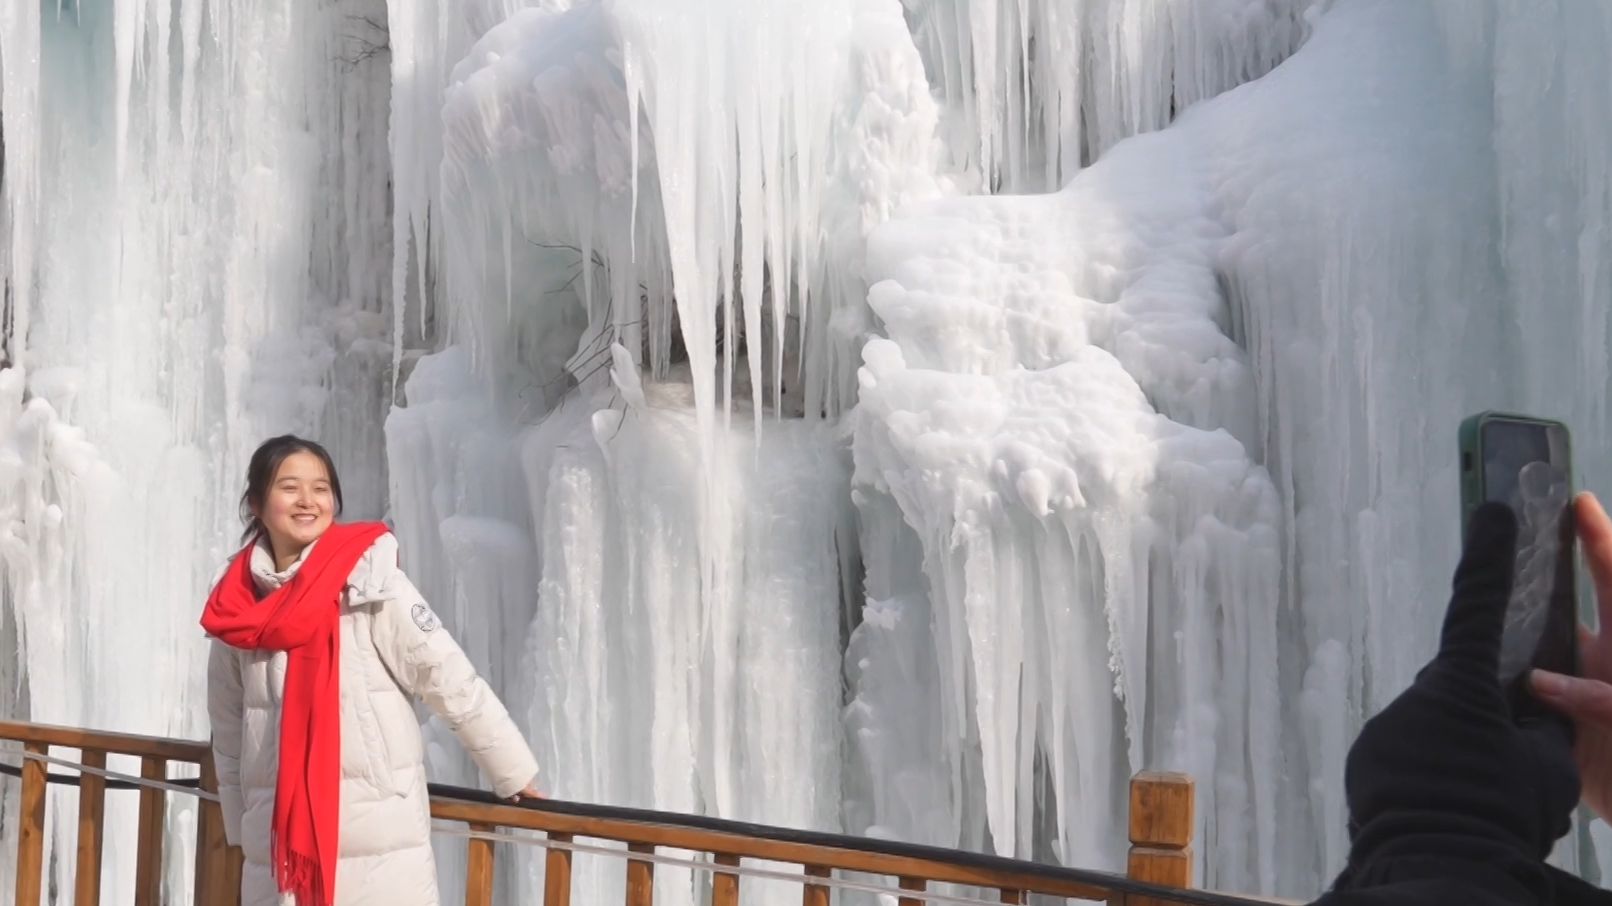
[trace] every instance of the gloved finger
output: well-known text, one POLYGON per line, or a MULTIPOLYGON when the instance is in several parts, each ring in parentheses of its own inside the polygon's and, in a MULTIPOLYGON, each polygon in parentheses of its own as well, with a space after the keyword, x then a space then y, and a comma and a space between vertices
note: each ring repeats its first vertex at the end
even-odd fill
POLYGON ((1570 830, 1572 812, 1581 798, 1581 782, 1572 751, 1572 730, 1562 721, 1535 719, 1521 723, 1518 728, 1531 751, 1532 775, 1531 780, 1542 833, 1540 859, 1548 855, 1554 843, 1570 830))
POLYGON ((1573 719, 1612 728, 1612 685, 1593 679, 1571 677, 1536 669, 1531 676, 1531 687, 1540 700, 1573 719))
POLYGON ((1504 615, 1512 589, 1518 528, 1515 516, 1508 506, 1492 502, 1483 504, 1475 512, 1468 527, 1462 557, 1454 578, 1452 595, 1443 626, 1439 660, 1460 665, 1470 674, 1497 677, 1504 615))

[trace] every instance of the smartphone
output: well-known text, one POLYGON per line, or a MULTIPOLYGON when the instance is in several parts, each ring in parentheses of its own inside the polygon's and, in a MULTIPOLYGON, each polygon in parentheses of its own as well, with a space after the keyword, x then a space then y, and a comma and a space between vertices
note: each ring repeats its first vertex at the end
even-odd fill
POLYGON ((1477 507, 1491 501, 1508 504, 1516 515, 1519 529, 1513 589, 1505 617, 1499 668, 1499 676, 1513 719, 1560 718, 1532 695, 1527 676, 1533 667, 1574 676, 1578 673, 1575 527, 1572 507, 1573 489, 1570 433, 1562 422, 1518 414, 1483 412, 1463 420, 1459 433, 1463 536, 1477 507))

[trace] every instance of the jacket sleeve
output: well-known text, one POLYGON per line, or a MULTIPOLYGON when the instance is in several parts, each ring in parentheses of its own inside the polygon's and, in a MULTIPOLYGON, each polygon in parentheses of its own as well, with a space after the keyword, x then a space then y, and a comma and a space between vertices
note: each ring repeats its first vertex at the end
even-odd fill
POLYGON ((207 704, 211 727, 211 743, 226 839, 231 846, 239 846, 243 804, 240 776, 243 708, 243 687, 239 660, 232 648, 215 639, 211 641, 208 669, 207 704))
POLYGON ((496 795, 508 798, 533 782, 538 773, 537 761, 506 709, 397 564, 397 542, 390 533, 377 540, 354 573, 350 602, 365 605, 372 615, 371 630, 376 649, 387 669, 403 688, 421 701, 450 727, 489 780, 496 795))

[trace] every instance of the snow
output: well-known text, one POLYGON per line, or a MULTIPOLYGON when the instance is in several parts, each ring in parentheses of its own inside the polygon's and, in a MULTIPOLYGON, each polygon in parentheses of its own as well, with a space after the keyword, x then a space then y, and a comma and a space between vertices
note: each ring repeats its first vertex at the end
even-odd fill
MULTIPOLYGON (((1107 0, 1076 5, 988 0, 505 0, 260 4, 221 0, 60 5, 0 0, 0 270, 11 298, 0 392, 0 649, 0 714, 169 735, 205 736, 198 608, 217 563, 236 544, 241 471, 258 440, 287 430, 317 435, 335 450, 352 515, 390 517, 409 572, 534 741, 547 790, 568 798, 681 810, 1113 868, 1123 864, 1124 779, 1136 769, 1186 769, 1198 779, 1197 881, 1210 887, 1308 897, 1330 879, 1346 850, 1341 762, 1359 722, 1401 690, 1431 649, 1457 548, 1454 425, 1472 410, 1513 407, 1569 420, 1585 486, 1605 491, 1612 198, 1612 14, 1599 4, 1550 0, 1521 12, 1498 0, 1107 0)), ((132 804, 112 801, 106 887, 132 886, 132 804)), ((433 779, 475 784, 474 767, 444 726, 424 721, 433 779)), ((619 861, 581 856, 575 874, 583 902, 620 896, 619 861)), ((1605 833, 1582 827, 1560 856, 1593 876, 1612 862, 1605 833)), ((542 859, 500 856, 499 897, 535 897, 542 859)), ((670 903, 699 898, 691 873, 662 868, 657 892, 670 903)), ((447 838, 437 852, 444 890, 462 880, 463 846, 447 838)), ((177 886, 192 813, 181 805, 169 816, 177 886)), ((59 889, 73 870, 66 822, 51 840, 59 889)), ((789 885, 746 885, 747 902, 794 900, 789 885)))
MULTIPOLYGON (((926 608, 901 601, 888 621, 872 620, 859 660, 899 659, 913 632, 937 650, 939 683, 897 682, 858 692, 858 709, 870 712, 863 740, 881 734, 881 716, 910 709, 912 700, 936 695, 944 747, 928 756, 953 791, 954 811, 937 843, 954 844, 988 830, 997 852, 1029 857, 1034 833, 1033 768, 1038 747, 1048 761, 1058 812, 1053 820, 1065 864, 1118 864, 1125 840, 1111 831, 1123 815, 1124 780, 1140 763, 1185 770, 1239 787, 1222 803, 1213 784, 1199 790, 1199 807, 1216 822, 1240 822, 1249 812, 1268 823, 1245 830, 1269 838, 1275 779, 1244 760, 1241 749, 1275 750, 1276 664, 1249 654, 1274 647, 1280 551, 1274 526, 1279 506, 1270 481, 1229 434, 1186 427, 1157 414, 1114 355, 1088 344, 1053 366, 982 375, 909 367, 891 341, 869 343, 855 448, 862 511, 899 508, 901 522, 883 514, 864 535, 870 583, 897 558, 872 556, 881 529, 915 533, 923 570, 932 620, 901 619, 926 608), (956 790, 983 781, 984 827, 955 798, 956 790), (1234 760, 1222 768, 1215 755, 1225 748, 1234 760), (1149 658, 1150 647, 1176 656, 1149 658)), ((1032 245, 1056 246, 1063 237, 1053 230, 1024 230, 1032 245)), ((874 821, 905 836, 936 831, 903 826, 875 810, 874 821)), ((917 814, 934 804, 895 804, 895 811, 917 814)), ((870 756, 875 776, 899 770, 870 756)))

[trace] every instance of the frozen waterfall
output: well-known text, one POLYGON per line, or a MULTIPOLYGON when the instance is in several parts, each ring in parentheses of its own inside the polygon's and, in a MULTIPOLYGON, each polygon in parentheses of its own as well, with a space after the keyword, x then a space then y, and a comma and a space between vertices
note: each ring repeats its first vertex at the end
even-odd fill
MULTIPOLYGON (((236 544, 240 473, 259 439, 288 429, 322 438, 337 454, 352 516, 388 517, 402 541, 405 567, 526 728, 557 796, 896 838, 1104 868, 1122 860, 1123 779, 1139 768, 1186 770, 1198 779, 1200 884, 1302 897, 1325 885, 1345 854, 1342 761, 1356 727, 1402 688, 1431 649, 1458 543, 1454 426, 1479 408, 1518 408, 1569 420, 1585 486, 1609 494, 1612 268, 1612 7, 1590 0, 1542 0, 1524 12, 1501 0, 614 0, 0 0, 0 575, 0 716, 202 738, 204 641, 195 622, 212 572, 236 544)), ((108 805, 106 896, 132 887, 134 804, 114 795, 108 805)), ((1569 837, 1558 855, 1593 878, 1612 866, 1612 839, 1599 824, 1569 837)), ((426 721, 432 777, 460 784, 478 780, 450 733, 426 721)), ((576 866, 579 902, 619 897, 620 862, 583 855, 576 866)), ((541 859, 500 858, 500 897, 526 903, 541 886, 541 859)), ((695 875, 662 867, 656 893, 668 903, 696 901, 695 875)), ((58 885, 72 876, 72 835, 59 821, 52 842, 58 885)), ((463 857, 451 838, 438 853, 449 900, 463 857)), ((786 885, 745 885, 750 903, 794 900, 786 885)), ((168 824, 181 847, 194 813, 175 803, 168 824)))

